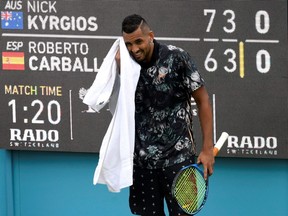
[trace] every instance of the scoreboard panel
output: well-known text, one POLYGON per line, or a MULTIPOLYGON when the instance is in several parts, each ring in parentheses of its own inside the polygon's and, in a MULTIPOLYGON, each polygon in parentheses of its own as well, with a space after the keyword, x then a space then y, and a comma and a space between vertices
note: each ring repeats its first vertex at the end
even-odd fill
MULTIPOLYGON (((225 157, 280 158, 288 158, 288 110, 287 31, 287 0, 255 0, 237 1, 219 0, 147 1, 133 1, 53 0, 30 0, 24 1, 9 0, 0 2, 1 12, 1 30, 0 95, 1 99, 0 110, 0 148, 17 150, 89 152, 98 152, 105 133, 111 119, 110 111, 105 108, 99 113, 94 112, 81 101, 95 78, 105 56, 113 43, 121 34, 121 21, 129 14, 138 13, 147 20, 155 34, 157 40, 162 43, 171 44, 182 48, 190 53, 205 80, 213 108, 214 142, 218 139, 222 131, 226 131, 230 134, 227 143, 219 155, 225 157)), ((193 103, 194 123, 196 143, 201 143, 200 131, 195 103, 193 103)))

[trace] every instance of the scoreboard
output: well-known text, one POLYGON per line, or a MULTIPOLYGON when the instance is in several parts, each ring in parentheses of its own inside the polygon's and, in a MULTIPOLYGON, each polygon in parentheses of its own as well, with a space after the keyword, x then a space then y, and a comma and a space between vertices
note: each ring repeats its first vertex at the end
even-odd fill
MULTIPOLYGON (((155 34, 157 40, 161 43, 171 44, 182 48, 190 53, 204 79, 210 95, 213 113, 214 142, 218 139, 222 131, 226 131, 231 135, 219 155, 223 157, 278 158, 288 158, 288 109, 287 24, 287 0, 224 0, 140 1, 124 0, 120 1, 88 0, 2 0, 0 4, 1 12, 0 47, 1 51, 0 74, 0 148, 15 150, 51 151, 86 152, 98 152, 105 133, 111 119, 111 114, 106 106, 99 114, 81 102, 95 78, 103 60, 113 43, 121 34, 121 23, 125 16, 135 13, 142 15, 148 22, 155 34)), ((196 105, 193 101, 194 125, 196 143, 201 146, 200 129, 196 105)))

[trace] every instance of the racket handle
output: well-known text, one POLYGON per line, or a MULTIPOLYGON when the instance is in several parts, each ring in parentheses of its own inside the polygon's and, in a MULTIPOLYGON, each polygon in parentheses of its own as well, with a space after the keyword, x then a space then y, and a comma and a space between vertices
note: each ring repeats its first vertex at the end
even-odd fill
POLYGON ((222 132, 221 136, 220 137, 214 147, 213 152, 214 156, 216 156, 222 147, 225 142, 229 136, 230 135, 226 132, 222 132))

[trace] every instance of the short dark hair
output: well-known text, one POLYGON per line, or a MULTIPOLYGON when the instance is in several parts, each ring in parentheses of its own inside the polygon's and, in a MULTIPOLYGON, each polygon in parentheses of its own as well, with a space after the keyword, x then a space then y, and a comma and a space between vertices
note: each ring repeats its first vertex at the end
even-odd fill
POLYGON ((129 34, 133 32, 138 29, 141 24, 141 29, 145 26, 149 27, 146 21, 142 16, 135 14, 131 15, 130 15, 125 18, 124 19, 122 23, 122 33, 124 32, 129 34))

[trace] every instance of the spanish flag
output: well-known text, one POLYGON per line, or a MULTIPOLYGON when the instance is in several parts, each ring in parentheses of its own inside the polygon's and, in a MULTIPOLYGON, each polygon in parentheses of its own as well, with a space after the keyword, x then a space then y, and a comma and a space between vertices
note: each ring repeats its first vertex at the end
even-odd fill
POLYGON ((24 52, 2 52, 2 69, 5 70, 24 70, 24 52))

